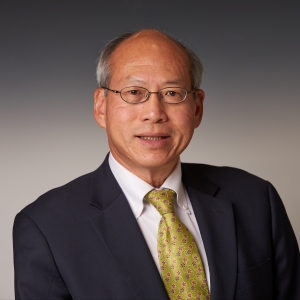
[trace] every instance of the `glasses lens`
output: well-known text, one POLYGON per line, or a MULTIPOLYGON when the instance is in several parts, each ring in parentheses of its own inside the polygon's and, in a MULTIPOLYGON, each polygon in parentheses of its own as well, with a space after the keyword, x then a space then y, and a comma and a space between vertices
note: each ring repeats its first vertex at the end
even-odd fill
POLYGON ((147 98, 148 91, 145 89, 141 87, 140 87, 130 86, 132 87, 127 87, 122 89, 121 92, 121 96, 123 100, 129 103, 139 103, 145 101, 147 98))
POLYGON ((176 87, 170 87, 162 89, 159 93, 159 97, 165 102, 170 103, 179 103, 185 100, 186 96, 187 96, 187 92, 185 89, 176 87))

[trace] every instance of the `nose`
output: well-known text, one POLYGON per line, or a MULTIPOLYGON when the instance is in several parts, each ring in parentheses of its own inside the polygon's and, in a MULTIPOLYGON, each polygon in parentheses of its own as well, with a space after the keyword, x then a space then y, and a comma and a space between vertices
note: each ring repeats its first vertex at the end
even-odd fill
POLYGON ((148 100, 151 95, 152 94, 156 94, 158 99, 161 100, 162 99, 162 95, 161 92, 151 92, 149 90, 146 96, 146 100, 148 100))
POLYGON ((157 123, 162 123, 168 120, 168 117, 166 111, 166 104, 162 101, 159 98, 159 94, 156 92, 150 92, 148 95, 148 100, 140 104, 141 106, 141 111, 140 118, 142 122, 157 123))

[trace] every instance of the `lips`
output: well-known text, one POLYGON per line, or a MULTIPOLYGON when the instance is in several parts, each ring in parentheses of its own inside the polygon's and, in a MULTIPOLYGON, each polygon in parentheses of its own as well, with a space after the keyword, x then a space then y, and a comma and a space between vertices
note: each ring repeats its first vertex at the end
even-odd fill
POLYGON ((167 137, 163 136, 140 136, 138 137, 144 140, 154 140, 152 141, 164 139, 167 137))

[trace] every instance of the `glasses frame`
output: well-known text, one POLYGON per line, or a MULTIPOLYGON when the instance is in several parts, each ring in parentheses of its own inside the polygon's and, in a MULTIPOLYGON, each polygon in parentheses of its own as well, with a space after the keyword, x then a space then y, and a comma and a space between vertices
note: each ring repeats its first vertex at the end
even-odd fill
POLYGON ((111 89, 107 87, 102 86, 100 87, 111 92, 120 94, 121 99, 125 102, 131 104, 139 104, 145 102, 149 99, 150 94, 157 94, 159 100, 161 100, 165 103, 170 104, 177 104, 182 103, 186 99, 188 94, 194 93, 196 89, 194 88, 193 90, 189 91, 181 87, 166 87, 156 92, 151 92, 147 89, 143 87, 137 86, 131 86, 125 87, 120 90, 117 90, 111 89), (125 100, 122 96, 122 90, 126 89, 127 88, 141 88, 147 91, 148 92, 145 99, 143 101, 137 102, 129 102, 125 100), (163 101, 163 98, 159 97, 160 92, 165 89, 167 89, 168 88, 179 88, 185 91, 186 93, 185 97, 179 102, 173 102, 175 103, 163 101))

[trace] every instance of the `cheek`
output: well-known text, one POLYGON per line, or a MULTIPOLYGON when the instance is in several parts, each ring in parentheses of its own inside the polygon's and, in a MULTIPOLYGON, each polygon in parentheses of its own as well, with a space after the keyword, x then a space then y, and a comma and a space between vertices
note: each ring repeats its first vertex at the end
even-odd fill
POLYGON ((131 128, 134 120, 134 115, 130 109, 122 107, 111 107, 111 108, 107 110, 107 121, 106 119, 107 127, 107 131, 109 131, 111 135, 122 135, 121 138, 125 138, 125 133, 130 131, 131 128))
POLYGON ((183 134, 188 134, 192 132, 193 132, 195 119, 193 112, 191 110, 187 110, 185 111, 180 113, 176 115, 175 120, 177 127, 183 134))

